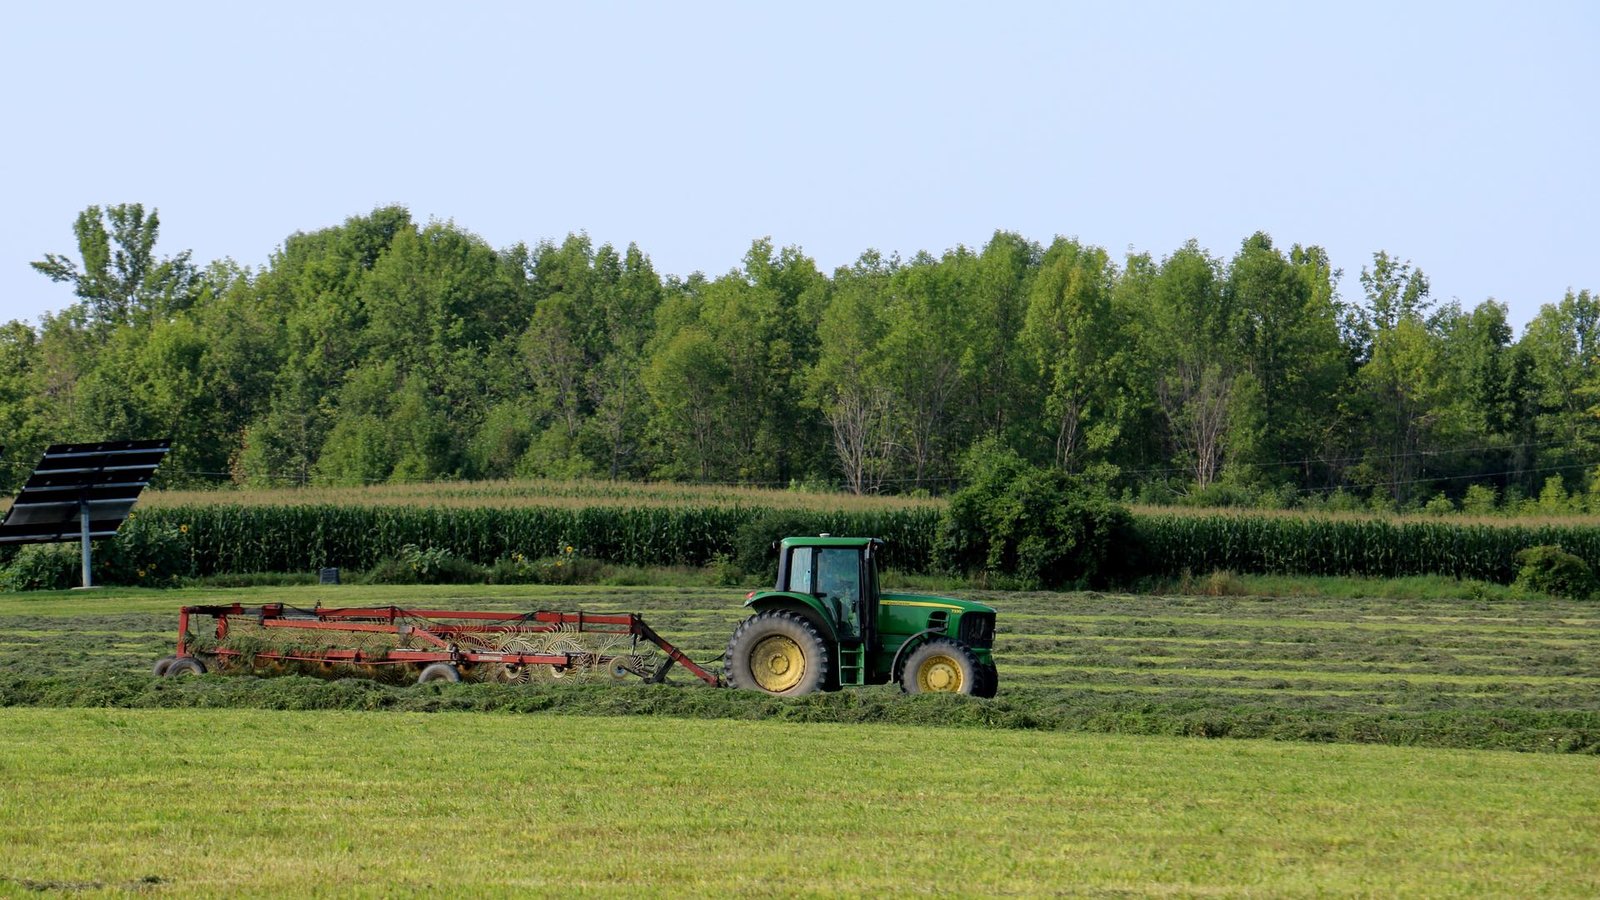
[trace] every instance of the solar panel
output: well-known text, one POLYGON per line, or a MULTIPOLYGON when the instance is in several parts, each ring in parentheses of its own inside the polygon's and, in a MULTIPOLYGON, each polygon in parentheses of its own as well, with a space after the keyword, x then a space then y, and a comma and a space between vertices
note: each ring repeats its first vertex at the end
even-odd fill
POLYGON ((112 536, 124 521, 139 496, 172 446, 170 439, 51 445, 0 523, 0 544, 52 543, 79 540, 83 541, 85 586, 89 586, 89 539, 112 536))

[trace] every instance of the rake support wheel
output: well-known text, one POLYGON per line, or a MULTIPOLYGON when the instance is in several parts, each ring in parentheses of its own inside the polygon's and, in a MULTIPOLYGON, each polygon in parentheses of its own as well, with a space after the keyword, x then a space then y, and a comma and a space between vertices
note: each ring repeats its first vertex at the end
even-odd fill
POLYGON ((181 657, 173 660, 166 668, 164 672, 164 677, 174 678, 178 677, 204 675, 208 669, 202 661, 194 657, 181 657))
POLYGON ((461 675, 457 667, 449 663, 439 662, 428 665, 421 672, 416 683, 423 684, 437 681, 450 682, 461 682, 461 675))

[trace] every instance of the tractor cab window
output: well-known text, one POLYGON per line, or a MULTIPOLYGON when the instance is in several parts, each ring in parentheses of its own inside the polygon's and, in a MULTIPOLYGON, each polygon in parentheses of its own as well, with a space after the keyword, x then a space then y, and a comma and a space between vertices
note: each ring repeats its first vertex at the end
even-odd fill
POLYGON ((824 548, 817 552, 815 593, 826 599, 837 601, 840 622, 850 634, 858 632, 859 602, 862 595, 860 551, 854 548, 824 548))
POLYGON ((788 590, 800 593, 811 593, 813 589, 813 578, 812 565, 814 553, 813 548, 798 548, 790 551, 789 579, 788 590))

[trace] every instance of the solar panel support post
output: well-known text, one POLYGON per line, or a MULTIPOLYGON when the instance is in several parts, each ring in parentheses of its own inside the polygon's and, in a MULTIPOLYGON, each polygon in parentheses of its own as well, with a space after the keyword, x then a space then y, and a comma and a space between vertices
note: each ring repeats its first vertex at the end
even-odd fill
POLYGON ((82 587, 87 589, 92 587, 92 565, 90 531, 90 516, 88 503, 83 500, 79 500, 79 508, 81 527, 81 552, 82 574, 82 587))

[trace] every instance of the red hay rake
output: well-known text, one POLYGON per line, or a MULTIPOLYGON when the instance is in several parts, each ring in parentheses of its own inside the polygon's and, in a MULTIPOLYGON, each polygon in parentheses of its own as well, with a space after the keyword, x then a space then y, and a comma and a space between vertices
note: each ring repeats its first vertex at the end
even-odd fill
POLYGON ((230 605, 184 606, 180 611, 176 655, 157 663, 157 675, 204 674, 208 656, 220 667, 249 669, 293 665, 332 669, 343 666, 418 672, 418 682, 474 680, 517 682, 544 675, 555 678, 599 672, 619 681, 638 676, 648 683, 662 683, 673 663, 679 664, 709 685, 720 686, 719 676, 704 669, 654 631, 639 615, 543 611, 520 613, 378 607, 300 609, 277 603, 253 607, 230 605), (189 631, 193 617, 211 617, 215 622, 210 637, 198 638, 189 631), (243 632, 277 641, 240 639, 243 632), (656 648, 666 655, 658 664, 651 658, 656 648))

